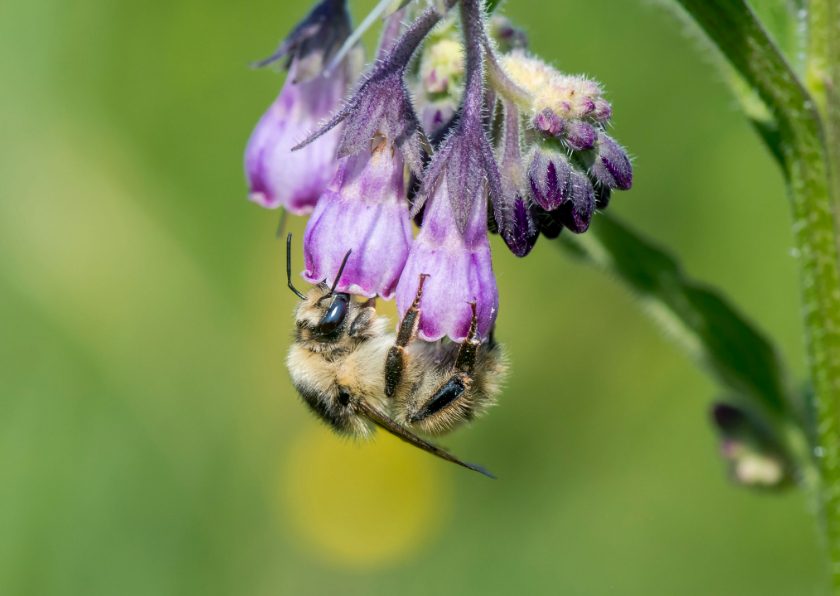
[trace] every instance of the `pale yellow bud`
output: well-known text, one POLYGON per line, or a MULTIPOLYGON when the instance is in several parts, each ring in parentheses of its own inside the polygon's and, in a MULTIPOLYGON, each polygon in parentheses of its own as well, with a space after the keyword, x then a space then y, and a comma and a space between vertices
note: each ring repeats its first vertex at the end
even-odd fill
POLYGON ((431 94, 444 93, 460 96, 463 80, 465 64, 463 50, 460 43, 451 39, 443 39, 433 44, 424 52, 420 69, 420 78, 426 92, 431 94))

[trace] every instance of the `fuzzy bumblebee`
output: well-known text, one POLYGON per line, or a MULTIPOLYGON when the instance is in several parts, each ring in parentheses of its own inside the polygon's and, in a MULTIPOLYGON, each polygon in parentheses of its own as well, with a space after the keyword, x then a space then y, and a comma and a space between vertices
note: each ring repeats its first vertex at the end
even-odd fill
MULTIPOLYGON (((377 426, 422 449, 449 461, 493 477, 486 469, 479 465, 464 462, 414 434, 411 430, 437 435, 447 432, 483 413, 495 400, 507 371, 501 346, 492 336, 484 343, 477 338, 475 315, 467 338, 460 344, 449 344, 440 348, 429 342, 414 341, 422 313, 419 306, 423 282, 421 278, 415 302, 403 320, 396 336, 386 332, 388 320, 377 317, 374 299, 359 302, 323 283, 316 285, 304 296, 291 283, 290 257, 287 253, 288 286, 302 299, 295 310, 295 337, 287 358, 287 366, 294 386, 311 411, 338 433, 358 437, 370 436, 377 426)), ((287 240, 287 251, 291 246, 291 233, 287 240)))

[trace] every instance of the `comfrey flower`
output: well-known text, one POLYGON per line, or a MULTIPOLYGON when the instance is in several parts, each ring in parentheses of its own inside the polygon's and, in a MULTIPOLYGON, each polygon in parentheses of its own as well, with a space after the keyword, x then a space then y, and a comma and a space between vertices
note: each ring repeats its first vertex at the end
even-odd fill
POLYGON ((339 106, 350 81, 350 63, 345 63, 330 76, 321 76, 324 65, 350 35, 351 27, 345 0, 322 0, 291 33, 272 56, 257 65, 264 66, 288 57, 289 73, 279 96, 258 123, 248 143, 245 154, 245 166, 249 187, 249 200, 267 208, 284 207, 295 215, 310 213, 336 172, 335 152, 340 130, 332 131, 320 144, 311 146, 302 151, 292 152, 292 147, 302 140, 339 106))
MULTIPOLYGON (((499 297, 492 264, 489 233, 498 233, 515 256, 524 257, 534 249, 539 237, 556 238, 564 228, 574 233, 586 232, 597 210, 607 208, 612 190, 628 190, 632 185, 632 167, 625 151, 605 131, 613 112, 599 85, 587 77, 564 75, 526 52, 527 38, 499 16, 488 20, 481 0, 435 0, 424 11, 411 4, 390 17, 377 59, 326 124, 294 148, 293 154, 330 155, 329 164, 308 156, 300 170, 315 169, 305 180, 320 180, 324 188, 304 236, 305 280, 334 283, 345 255, 352 250, 336 290, 367 297, 396 298, 401 319, 420 311, 415 331, 419 340, 465 342, 475 307, 477 341, 489 341, 499 309, 499 297), (416 239, 412 240, 411 218, 421 227, 416 239), (448 15, 457 3, 459 15, 448 15)), ((332 30, 325 23, 338 22, 332 17, 315 21, 310 17, 289 39, 311 31, 332 30)), ((344 14, 344 3, 326 0, 314 10, 326 15, 344 14)), ((330 91, 323 89, 323 101, 335 107, 343 90, 333 78, 330 91)), ((278 169, 278 186, 294 185, 298 173, 278 169)), ((332 63, 343 58, 325 43, 319 56, 333 54, 332 63)), ((298 113, 294 125, 302 131, 305 116, 298 113)), ((344 35, 349 47, 358 37, 344 35)))
POLYGON ((391 143, 381 136, 372 142, 374 147, 341 159, 337 174, 328 189, 321 197, 308 223, 304 237, 305 270, 302 277, 312 284, 327 281, 331 286, 348 250, 352 250, 336 290, 372 298, 378 296, 389 301, 393 296, 408 256, 412 240, 412 231, 404 189, 404 164, 391 143))
POLYGON ((456 222, 448 177, 443 177, 425 208, 422 228, 414 243, 397 289, 397 306, 402 318, 411 306, 416 294, 421 275, 426 275, 420 307, 422 313, 418 329, 418 338, 427 341, 434 341, 446 336, 457 342, 464 341, 469 331, 472 313, 470 303, 476 304, 479 337, 487 337, 494 325, 498 308, 498 290, 493 272, 490 246, 487 231, 487 197, 483 188, 479 189, 468 218, 466 227, 462 232, 456 222))

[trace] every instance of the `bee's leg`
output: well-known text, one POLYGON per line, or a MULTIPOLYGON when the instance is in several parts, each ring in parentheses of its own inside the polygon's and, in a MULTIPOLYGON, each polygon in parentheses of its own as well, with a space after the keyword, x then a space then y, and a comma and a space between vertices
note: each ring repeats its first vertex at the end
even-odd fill
POLYGON ((367 333, 376 317, 376 297, 368 299, 363 305, 360 312, 353 321, 350 326, 349 335, 352 337, 362 338, 367 337, 367 333))
POLYGON ((420 422, 447 407, 463 395, 472 382, 472 376, 474 371, 477 351, 481 343, 477 336, 477 326, 476 303, 472 301, 470 305, 472 309, 472 316, 471 325, 466 338, 460 346, 452 372, 451 376, 435 393, 429 400, 425 402, 419 411, 410 418, 409 422, 413 424, 420 422))
POLYGON ((394 395, 402 377, 406 364, 405 347, 413 340, 416 335, 420 319, 420 312, 419 305, 422 294, 422 288, 427 274, 420 274, 418 289, 414 301, 402 319, 394 346, 390 348, 386 358, 385 367, 385 393, 389 398, 394 395))
POLYGON ((476 301, 470 303, 472 314, 471 324, 467 336, 460 346, 454 367, 455 372, 472 376, 476 359, 476 354, 481 342, 477 335, 477 322, 476 301))

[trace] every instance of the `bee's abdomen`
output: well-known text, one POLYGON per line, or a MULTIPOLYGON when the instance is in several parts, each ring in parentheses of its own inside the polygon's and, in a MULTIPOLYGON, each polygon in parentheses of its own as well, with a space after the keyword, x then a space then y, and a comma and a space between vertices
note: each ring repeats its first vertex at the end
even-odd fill
POLYGON ((351 407, 349 394, 340 394, 335 398, 312 388, 304 384, 295 384, 296 388, 304 402, 314 414, 336 431, 340 433, 351 433, 355 431, 353 420, 356 416, 351 407))

